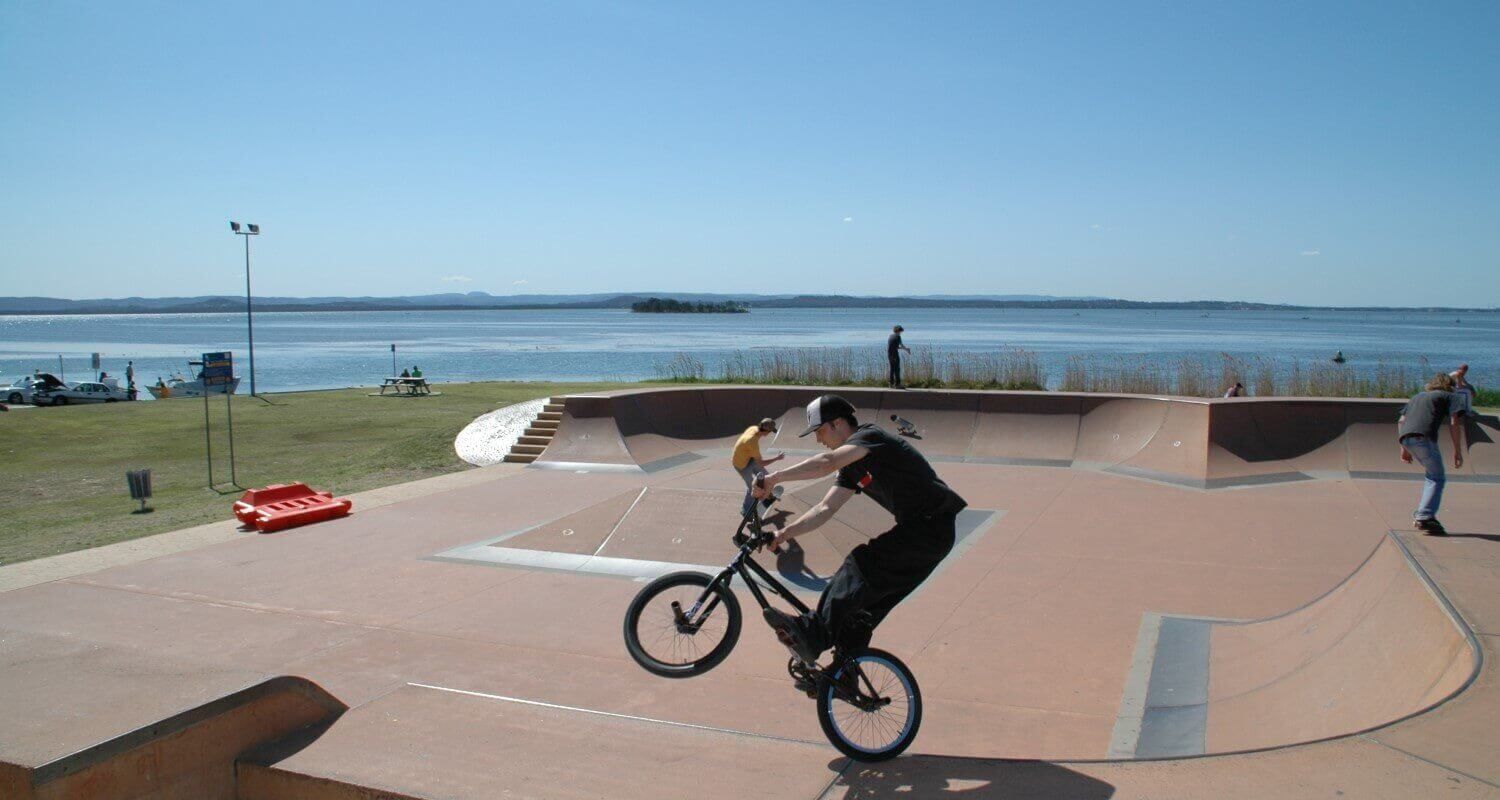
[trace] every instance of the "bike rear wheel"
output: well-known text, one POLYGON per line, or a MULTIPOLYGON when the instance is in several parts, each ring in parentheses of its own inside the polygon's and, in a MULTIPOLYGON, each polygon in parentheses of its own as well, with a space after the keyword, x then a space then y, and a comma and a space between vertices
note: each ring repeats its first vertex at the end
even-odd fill
POLYGON ((832 680, 824 682, 818 696, 818 718, 825 734, 838 750, 850 758, 865 762, 883 761, 895 757, 906 750, 917 734, 922 716, 922 704, 920 690, 912 673, 897 657, 883 650, 868 648, 847 659, 834 670, 832 680), (840 684, 857 687, 857 698, 840 689, 840 684))
POLYGON ((713 584, 714 577, 698 572, 677 572, 658 578, 642 589, 631 603, 624 620, 624 637, 629 653, 640 666, 657 675, 675 678, 693 677, 712 669, 726 658, 737 642, 741 629, 741 610, 737 599, 725 584, 713 584))

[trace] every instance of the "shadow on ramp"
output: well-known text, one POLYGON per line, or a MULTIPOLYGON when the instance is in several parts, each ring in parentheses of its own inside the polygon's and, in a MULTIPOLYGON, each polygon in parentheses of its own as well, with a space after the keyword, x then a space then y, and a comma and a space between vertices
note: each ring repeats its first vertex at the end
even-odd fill
MULTIPOLYGON (((862 800, 949 797, 982 799, 987 798, 1017 798, 1085 800, 1104 800, 1115 795, 1115 787, 1108 783, 1052 763, 1036 761, 1003 761, 931 756, 908 756, 877 764, 850 763, 824 796, 833 800, 862 800)), ((836 771, 845 761, 841 759, 830 764, 836 771)))

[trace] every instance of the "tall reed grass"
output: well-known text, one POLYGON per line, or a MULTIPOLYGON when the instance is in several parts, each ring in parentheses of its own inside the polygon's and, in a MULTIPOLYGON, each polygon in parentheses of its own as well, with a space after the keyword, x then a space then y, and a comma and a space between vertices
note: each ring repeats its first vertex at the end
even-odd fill
MULTIPOLYGON (((1399 398, 1416 393, 1435 372, 1424 359, 1419 369, 1382 363, 1363 368, 1348 364, 1287 362, 1268 357, 1248 359, 1225 355, 1162 360, 1135 356, 1070 356, 1056 387, 1060 391, 1218 397, 1237 382, 1244 384, 1247 396, 1354 397, 1399 398)), ((692 383, 851 386, 886 386, 888 369, 884 351, 874 348, 777 348, 735 352, 713 376, 699 358, 683 352, 654 366, 661 380, 692 383)), ((949 352, 921 345, 903 359, 903 381, 909 387, 1005 390, 1045 390, 1049 378, 1035 352, 1012 347, 990 352, 949 352)))
MULTIPOLYGON (((779 348, 736 352, 724 362, 718 374, 710 378, 702 361, 688 353, 679 353, 667 361, 654 365, 659 378, 675 382, 749 383, 779 385, 887 386, 888 366, 883 350, 871 348, 779 348)), ((943 352, 931 347, 917 346, 902 361, 902 382, 909 387, 1008 390, 1045 390, 1046 375, 1034 352, 1009 347, 993 352, 943 352)))

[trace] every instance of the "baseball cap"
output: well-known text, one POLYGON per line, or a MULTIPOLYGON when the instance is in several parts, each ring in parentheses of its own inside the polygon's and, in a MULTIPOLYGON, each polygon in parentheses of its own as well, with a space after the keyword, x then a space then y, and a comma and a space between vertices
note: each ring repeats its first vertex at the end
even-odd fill
POLYGON ((819 397, 809 403, 806 410, 807 418, 807 427, 798 436, 803 438, 813 432, 824 423, 840 417, 854 418, 856 409, 845 399, 837 395, 828 394, 819 397))

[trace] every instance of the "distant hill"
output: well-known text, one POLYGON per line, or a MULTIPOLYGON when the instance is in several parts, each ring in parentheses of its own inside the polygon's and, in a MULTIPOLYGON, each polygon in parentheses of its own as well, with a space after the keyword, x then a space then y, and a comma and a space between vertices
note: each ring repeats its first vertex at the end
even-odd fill
MULTIPOLYGON (((652 297, 688 303, 734 303, 756 308, 1030 308, 1053 309, 1175 309, 1213 311, 1258 310, 1341 310, 1327 306, 1302 306, 1234 301, 1135 301, 1095 297, 1056 297, 1041 295, 945 295, 905 296, 780 295, 655 292, 564 295, 493 295, 482 291, 394 297, 254 297, 253 304, 256 311, 414 311, 498 309, 627 309, 652 297)), ((243 295, 151 298, 136 297, 76 300, 41 297, 0 297, 0 315, 45 314, 192 313, 235 313, 246 308, 243 295)), ((1447 307, 1409 309, 1442 312, 1495 311, 1500 309, 1470 309, 1447 307)), ((1392 310, 1396 307, 1355 307, 1342 310, 1392 310)))

